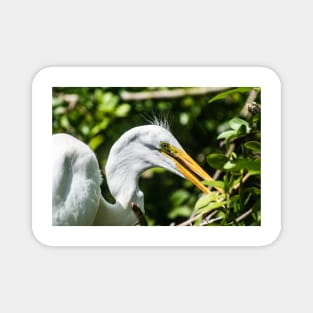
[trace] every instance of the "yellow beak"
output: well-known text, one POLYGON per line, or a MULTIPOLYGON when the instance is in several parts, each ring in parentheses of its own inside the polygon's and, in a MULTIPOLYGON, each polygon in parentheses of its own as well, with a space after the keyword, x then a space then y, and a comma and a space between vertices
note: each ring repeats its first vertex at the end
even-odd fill
MULTIPOLYGON (((181 150, 166 143, 162 146, 161 142, 162 149, 161 147, 161 153, 172 159, 175 163, 178 170, 183 174, 185 178, 189 180, 203 192, 208 193, 211 191, 200 182, 200 181, 194 174, 203 179, 209 181, 213 181, 213 178, 202 169, 199 164, 196 163, 188 154, 181 150)), ((215 187, 219 192, 223 192, 222 189, 215 187)))

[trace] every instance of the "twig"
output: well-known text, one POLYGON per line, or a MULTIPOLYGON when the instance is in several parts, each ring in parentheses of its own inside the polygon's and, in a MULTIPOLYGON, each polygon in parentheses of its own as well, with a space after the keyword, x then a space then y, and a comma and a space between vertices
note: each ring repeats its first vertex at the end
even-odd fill
MULTIPOLYGON (((192 226, 192 222, 196 221, 198 219, 203 216, 203 215, 207 213, 208 212, 204 213, 199 213, 198 215, 192 216, 187 220, 176 226, 185 226, 189 225, 192 226)), ((219 211, 217 210, 213 210, 203 219, 207 221, 212 217, 219 211)), ((218 202, 223 200, 221 199, 218 202)))
POLYGON ((146 220, 144 215, 138 206, 133 202, 131 203, 131 207, 134 213, 138 220, 140 226, 148 226, 148 224, 146 220))
POLYGON ((239 222, 245 218, 252 213, 253 209, 252 208, 250 209, 234 220, 237 222, 239 222))
MULTIPOLYGON (((192 227, 192 222, 196 221, 198 219, 205 214, 203 213, 199 213, 201 214, 194 215, 194 211, 193 213, 189 219, 185 221, 180 224, 176 225, 179 226, 184 226, 191 225, 192 227)), ((251 174, 247 173, 240 182, 233 187, 231 191, 238 189, 242 183, 246 182, 250 175, 251 174)), ((202 220, 205 221, 205 222, 209 220, 211 216, 215 214, 217 211, 218 210, 214 210, 214 211, 209 214, 211 215, 209 215, 202 220), (213 213, 212 215, 210 214, 213 213)), ((199 225, 201 226, 203 222, 199 225)), ((250 211, 249 215, 251 213, 250 211)), ((236 219, 235 221, 237 221, 236 219)), ((206 224, 208 224, 207 222, 206 224)))
POLYGON ((124 101, 140 100, 153 99, 177 98, 182 97, 189 95, 194 95, 192 96, 201 95, 223 91, 229 89, 229 87, 193 87, 191 88, 180 88, 165 90, 148 91, 140 92, 129 92, 125 91, 120 94, 121 99, 124 101))
POLYGON ((79 96, 76 94, 67 94, 59 93, 54 96, 60 99, 69 104, 69 110, 73 109, 76 105, 79 100, 79 96))
POLYGON ((241 215, 238 217, 233 221, 228 224, 229 225, 235 224, 234 223, 235 220, 236 224, 237 223, 241 221, 252 213, 253 209, 252 207, 250 210, 249 208, 249 210, 245 212, 241 215))
POLYGON ((232 188, 231 192, 234 190, 238 189, 242 183, 246 182, 247 180, 250 176, 250 175, 248 172, 242 179, 239 183, 238 183, 232 188))
POLYGON ((188 226, 188 225, 192 226, 192 222, 196 221, 199 218, 204 214, 202 213, 200 214, 199 214, 190 218, 182 223, 177 225, 178 226, 188 226))
POLYGON ((245 104, 240 113, 241 116, 243 117, 247 117, 249 114, 249 108, 253 103, 257 96, 259 92, 259 88, 253 88, 250 92, 245 104))
POLYGON ((251 114, 256 114, 261 112, 261 108, 260 104, 258 104, 255 102, 254 102, 250 105, 249 105, 248 109, 251 114))
POLYGON ((203 220, 200 224, 201 227, 202 225, 203 224, 207 224, 211 221, 209 220, 212 220, 214 215, 219 211, 217 210, 213 210, 213 211, 209 213, 211 214, 206 215, 208 216, 203 217, 203 220))
POLYGON ((211 219, 207 221, 208 220, 206 220, 199 224, 201 225, 198 226, 205 226, 211 224, 215 222, 223 219, 223 217, 217 217, 212 219, 211 219))

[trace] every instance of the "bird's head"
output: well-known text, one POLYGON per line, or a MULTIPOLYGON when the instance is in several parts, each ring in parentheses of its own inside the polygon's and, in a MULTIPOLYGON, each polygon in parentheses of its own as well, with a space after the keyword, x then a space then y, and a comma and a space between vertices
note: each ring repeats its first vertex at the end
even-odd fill
POLYGON ((117 183, 112 184, 119 176, 121 180, 133 179, 133 174, 137 177, 146 169, 154 167, 161 167, 169 171, 189 180, 203 192, 208 194, 209 190, 201 183, 201 180, 213 180, 185 151, 168 129, 157 125, 147 125, 133 128, 122 135, 118 141, 112 146, 106 167, 106 172, 109 179, 109 187, 112 193, 116 193, 114 189, 116 189, 117 183))
POLYGON ((202 192, 207 193, 209 192, 207 188, 199 181, 202 180, 213 180, 200 166, 200 165, 191 158, 168 129, 155 125, 150 125, 149 128, 150 135, 149 133, 147 140, 148 139, 151 145, 153 145, 155 153, 153 158, 158 167, 162 167, 190 181, 202 191, 202 192))

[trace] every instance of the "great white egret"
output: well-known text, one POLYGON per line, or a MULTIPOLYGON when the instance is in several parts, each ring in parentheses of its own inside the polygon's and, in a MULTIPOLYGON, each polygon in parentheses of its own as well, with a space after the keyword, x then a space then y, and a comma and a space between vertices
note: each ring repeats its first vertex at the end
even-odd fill
POLYGON ((70 135, 66 134, 53 134, 53 225, 134 225, 137 219, 131 207, 134 202, 144 213, 144 196, 138 185, 139 176, 144 171, 153 167, 160 167, 189 180, 205 193, 210 192, 198 179, 213 180, 184 150, 168 129, 159 125, 146 125, 133 128, 124 133, 114 144, 110 151, 105 170, 108 187, 115 200, 114 204, 108 202, 102 197, 100 189, 101 181, 101 174, 96 156, 87 145, 70 135))

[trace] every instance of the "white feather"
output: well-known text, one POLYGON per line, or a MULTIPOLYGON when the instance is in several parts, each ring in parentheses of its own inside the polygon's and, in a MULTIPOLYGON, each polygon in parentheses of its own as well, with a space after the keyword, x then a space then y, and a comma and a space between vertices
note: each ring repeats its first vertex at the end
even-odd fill
POLYGON ((182 150, 184 150, 167 128, 156 125, 147 125, 133 128, 122 135, 111 148, 105 170, 108 187, 116 201, 113 205, 104 200, 100 193, 101 175, 96 157, 87 145, 69 135, 59 134, 53 136, 53 151, 54 155, 53 172, 53 225, 132 225, 136 222, 136 218, 131 208, 131 203, 135 202, 144 212, 144 197, 138 185, 138 180, 141 173, 149 168, 156 167, 162 167, 178 175, 184 177, 176 168, 174 161, 160 153, 160 142, 164 141, 182 150))

